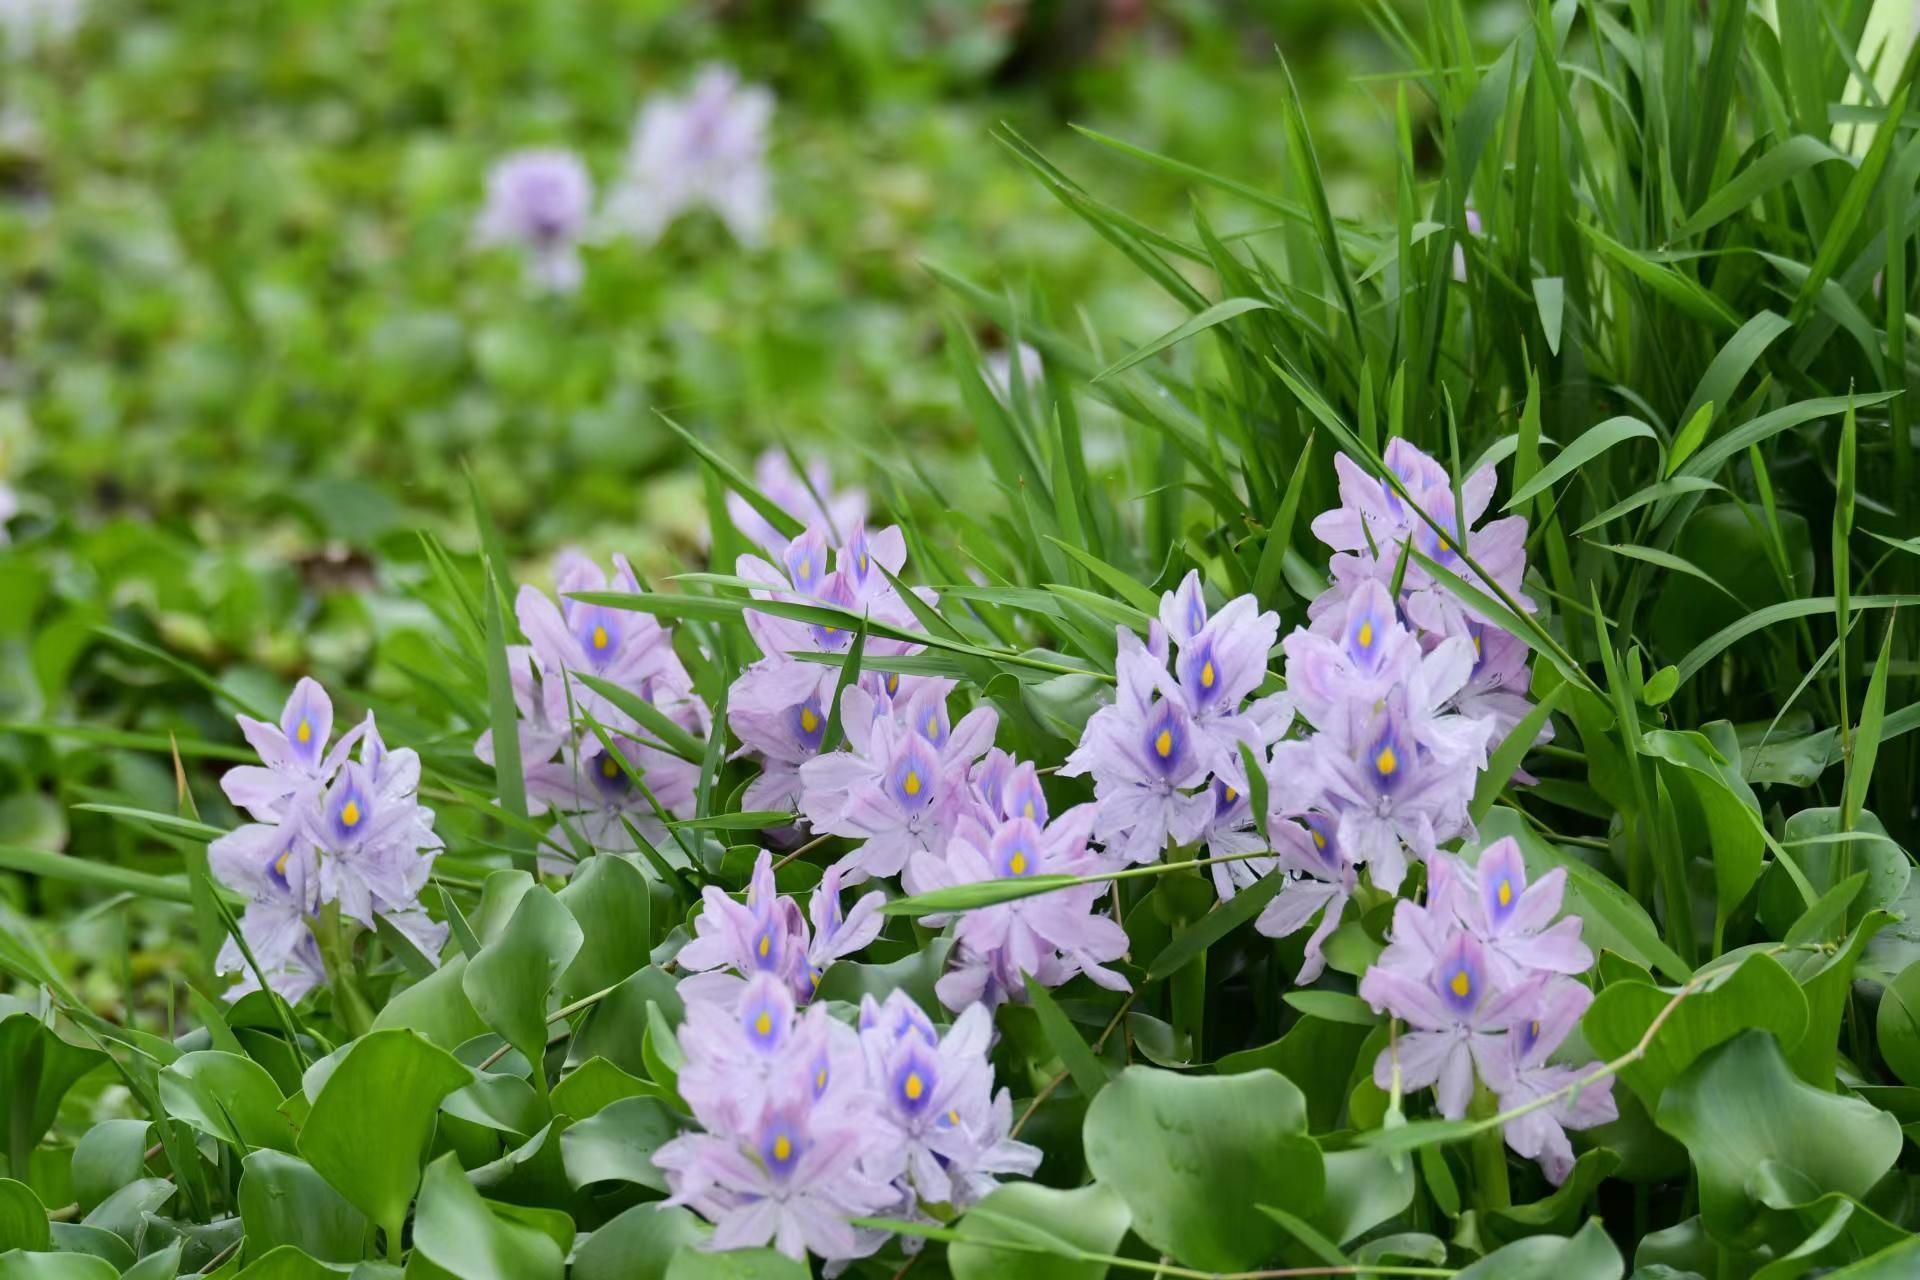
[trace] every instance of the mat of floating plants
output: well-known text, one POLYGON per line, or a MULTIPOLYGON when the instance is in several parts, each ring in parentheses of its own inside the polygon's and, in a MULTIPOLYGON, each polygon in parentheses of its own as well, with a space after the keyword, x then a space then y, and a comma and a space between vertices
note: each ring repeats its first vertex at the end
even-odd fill
MULTIPOLYGON (((161 785, 67 796, 128 834, 139 861, 7 847, 0 865, 26 878, 172 902, 190 927, 166 1035, 102 1013, 26 926, 3 933, 1 1279, 383 1277, 527 1280, 1348 1276, 1678 1280, 1920 1276, 1920 878, 1920 495, 1914 466, 1920 153, 1911 14, 1897 4, 1538 2, 1515 10, 1489 55, 1461 5, 1374 15, 1401 69, 1340 126, 1392 161, 1372 216, 1336 216, 1317 155, 1330 129, 1292 95, 1273 119, 1289 164, 1251 183, 1093 131, 1043 153, 1009 128, 1003 153, 1186 318, 1145 333, 930 264, 969 434, 953 465, 883 433, 756 452, 702 429, 698 406, 660 418, 705 532, 679 566, 641 575, 626 555, 515 559, 483 500, 419 542, 404 588, 429 637, 379 689, 308 675, 270 687, 218 679, 166 638, 104 632, 127 672, 195 683, 222 711, 171 737, 103 723, 92 740, 159 760, 161 785), (1128 213, 1127 173, 1177 179, 1200 198, 1185 222, 1128 213)), ((535 292, 591 290, 601 223, 650 242, 692 208, 747 246, 769 236, 768 92, 716 67, 642 114, 625 179, 603 198, 573 152, 539 147, 502 160, 474 217, 477 249, 519 258, 535 292)))

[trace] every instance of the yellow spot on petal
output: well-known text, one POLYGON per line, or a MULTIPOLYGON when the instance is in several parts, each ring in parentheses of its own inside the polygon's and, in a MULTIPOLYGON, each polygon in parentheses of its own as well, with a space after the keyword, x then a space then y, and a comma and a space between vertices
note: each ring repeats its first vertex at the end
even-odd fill
POLYGON ((1226 803, 1231 804, 1235 802, 1238 797, 1238 793, 1236 789, 1229 785, 1224 787, 1224 798, 1226 803))
POLYGON ((811 561, 810 558, 805 558, 800 563, 797 574, 799 580, 804 581, 810 579, 812 571, 811 561))
POLYGON ((1462 969, 1455 973, 1449 984, 1449 988, 1456 997, 1463 998, 1467 997, 1471 989, 1471 981, 1466 971, 1462 969))
POLYGON ((1154 741, 1154 747, 1157 754, 1164 759, 1169 757, 1173 748, 1173 739, 1170 729, 1162 729, 1154 741))
POLYGON ((960 1123, 960 1117, 958 1116, 957 1109, 950 1109, 947 1115, 948 1124, 956 1126, 960 1123))
POLYGON ((792 1157, 792 1145, 790 1139, 783 1134, 777 1137, 773 1145, 773 1154, 776 1161, 784 1163, 792 1157))
POLYGON ((1327 842, 1324 836, 1318 831, 1311 831, 1312 839, 1317 849, 1324 850, 1327 846, 1327 842))
POLYGON ((1530 1032, 1530 1036, 1535 1039, 1539 1037, 1541 1029, 1540 1023, 1536 1018, 1529 1023, 1530 1032))
POLYGON ((1031 820, 1035 815, 1035 807, 1033 802, 1030 798, 1025 804, 1023 810, 1023 816, 1031 820))
POLYGON ((927 722, 926 729, 926 733, 929 738, 934 737, 938 735, 938 721, 936 716, 930 716, 927 722))
POLYGON ((1028 866, 1028 861, 1024 850, 1016 850, 1009 861, 1009 869, 1016 876, 1025 874, 1028 866))
POLYGON ((1513 897, 1512 887, 1510 881, 1503 878, 1498 887, 1497 898, 1500 906, 1506 907, 1511 905, 1513 897))
POLYGON ((900 677, 899 673, 895 672, 889 674, 886 681, 886 689, 890 696, 898 693, 900 677))
POLYGON ((817 1070, 815 1078, 815 1088, 817 1091, 825 1089, 828 1079, 828 1071, 823 1067, 817 1070))
POLYGON ((311 726, 308 720, 304 718, 298 724, 295 735, 298 742, 304 745, 311 741, 313 734, 311 726))
POLYGON ((290 849, 281 854, 276 860, 274 864, 275 873, 284 879, 291 854, 290 849))
POLYGON ((361 811, 357 802, 351 799, 346 802, 340 813, 340 819, 343 825, 350 829, 356 826, 361 819, 361 811))
POLYGON ((1201 682, 1204 688, 1212 688, 1217 678, 1213 662, 1209 661, 1204 664, 1201 674, 1201 682))
POLYGON ((770 953, 770 935, 763 934, 758 943, 758 955, 763 959, 768 957, 770 953))
POLYGON ((1391 745, 1382 748, 1376 757, 1374 762, 1377 770, 1382 776, 1391 776, 1397 769, 1397 755, 1391 745))
POLYGON ((1373 642, 1373 627, 1371 621, 1364 621, 1359 628, 1356 637, 1360 646, 1364 649, 1370 648, 1373 642))
POLYGON ((859 569, 862 575, 867 574, 869 562, 867 554, 863 552, 858 559, 859 569))
POLYGON ((903 790, 908 797, 917 796, 921 789, 921 783, 917 771, 910 770, 906 775, 902 783, 903 790))
POLYGON ((800 721, 803 731, 810 734, 818 730, 820 719, 811 706, 802 706, 800 721))
POLYGON ((605 627, 596 625, 592 633, 591 639, 594 650, 604 650, 610 641, 605 627))
POLYGON ((918 1072, 911 1072, 907 1077, 904 1084, 904 1091, 909 1101, 918 1101, 922 1096, 925 1090, 924 1082, 918 1072))
POLYGON ((618 763, 611 754, 602 755, 601 766, 601 771, 604 776, 610 779, 618 776, 620 772, 618 763))
POLYGON ((754 1024, 755 1033, 763 1037, 770 1035, 772 1030, 772 1024, 770 1013, 764 1010, 759 1013, 754 1024))
POLYGON ((1452 548, 1448 539, 1442 536, 1437 539, 1437 550, 1443 555, 1451 552, 1452 548))

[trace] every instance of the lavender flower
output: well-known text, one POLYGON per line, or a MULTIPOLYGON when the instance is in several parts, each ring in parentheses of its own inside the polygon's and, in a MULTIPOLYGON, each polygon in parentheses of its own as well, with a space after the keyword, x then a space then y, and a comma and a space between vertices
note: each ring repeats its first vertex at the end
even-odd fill
MULTIPOLYGON (((1497 1095, 1502 1112, 1559 1094, 1593 1073, 1590 1067, 1553 1066, 1548 1061, 1590 1006, 1594 995, 1582 984, 1566 979, 1551 979, 1543 988, 1532 1016, 1509 1031, 1507 1039, 1511 1055, 1508 1086, 1497 1095)), ((1589 1083, 1503 1125, 1506 1144, 1519 1155, 1537 1160, 1550 1182, 1561 1186, 1572 1168, 1573 1152, 1565 1131, 1592 1128, 1618 1119, 1611 1076, 1589 1083)))
POLYGON ((644 105, 635 126, 624 173, 609 197, 602 216, 609 226, 651 245, 679 215, 699 207, 711 208, 741 244, 752 248, 764 243, 771 215, 770 180, 765 158, 773 98, 763 87, 742 84, 734 71, 721 65, 704 69, 686 96, 656 95, 644 105))
POLYGON ((1454 896, 1462 924, 1485 945, 1490 963, 1505 982, 1514 982, 1530 971, 1575 974, 1591 968, 1595 957, 1581 939, 1582 921, 1573 915, 1554 921, 1561 908, 1567 872, 1556 867, 1530 886, 1517 841, 1508 836, 1483 849, 1476 868, 1477 893, 1454 896))
MULTIPOLYGON (((441 842, 433 829, 434 814, 416 800, 421 766, 416 752, 386 747, 371 715, 329 748, 333 716, 331 700, 318 682, 303 678, 287 701, 278 726, 238 716, 243 733, 262 756, 263 764, 230 769, 221 782, 230 798, 262 821, 242 826, 209 845, 209 861, 217 879, 250 899, 240 921, 241 933, 271 988, 295 1000, 325 981, 324 965, 310 926, 322 906, 337 903, 341 916, 369 928, 381 917, 397 927, 432 962, 446 941, 446 926, 430 919, 418 902, 441 842), (358 759, 347 758, 357 744, 358 759)), ((215 963, 218 972, 242 975, 228 994, 231 999, 259 986, 235 939, 228 939, 215 963)))
POLYGON ((263 822, 279 822, 285 815, 289 801, 303 788, 332 779, 365 729, 364 724, 350 731, 328 750, 334 714, 329 696, 315 680, 303 676, 287 700, 278 726, 242 715, 236 717, 244 737, 263 760, 261 766, 241 765, 227 771, 221 785, 230 800, 263 822))
POLYGON ((1398 1085, 1411 1090, 1434 1085, 1439 1113, 1452 1120, 1464 1116, 1472 1095, 1475 1072, 1495 1090, 1511 1087, 1511 1056, 1503 1040, 1507 1029, 1525 1015, 1540 992, 1539 980, 1502 987, 1487 966, 1484 949, 1476 938, 1462 931, 1454 934, 1424 982, 1399 969, 1376 965, 1363 976, 1359 994, 1377 1009, 1385 1009, 1408 1024, 1411 1029, 1375 1062, 1374 1080, 1383 1090, 1398 1085))
POLYGON ((1270 937, 1287 937, 1307 927, 1318 913, 1321 921, 1307 939, 1302 966, 1294 978, 1297 985, 1311 984, 1325 969, 1324 942, 1338 925, 1356 886, 1356 869, 1339 842, 1337 822, 1322 812, 1303 813, 1298 823, 1284 820, 1271 823, 1269 829, 1279 850, 1278 865, 1289 881, 1256 918, 1255 930, 1270 937))
MULTIPOLYGON (((828 465, 823 458, 813 458, 807 465, 804 476, 796 471, 787 453, 781 449, 768 449, 757 458, 754 474, 755 486, 781 509, 808 527, 821 527, 833 545, 864 524, 868 513, 867 497, 861 489, 834 490, 828 465)), ((741 534, 773 555, 781 554, 790 541, 738 494, 729 492, 726 499, 728 514, 741 534)))
POLYGON ((834 960, 864 948, 876 938, 883 924, 878 911, 885 898, 877 892, 862 896, 847 914, 840 911, 840 869, 830 867, 813 894, 810 909, 815 932, 811 934, 795 900, 778 894, 773 877, 771 855, 763 850, 757 859, 744 903, 738 903, 713 885, 703 891, 703 908, 694 921, 695 938, 679 951, 676 962, 692 976, 683 981, 682 992, 690 999, 731 1002, 740 981, 724 971, 730 969, 742 975, 769 973, 785 982, 795 1000, 809 1000, 824 972, 834 960))
POLYGON ((584 276, 577 245, 585 231, 593 200, 593 184, 582 161, 569 150, 541 148, 513 152, 495 163, 488 176, 486 202, 475 221, 474 240, 481 246, 513 246, 525 251, 528 280, 542 289, 567 293, 577 288, 584 276))

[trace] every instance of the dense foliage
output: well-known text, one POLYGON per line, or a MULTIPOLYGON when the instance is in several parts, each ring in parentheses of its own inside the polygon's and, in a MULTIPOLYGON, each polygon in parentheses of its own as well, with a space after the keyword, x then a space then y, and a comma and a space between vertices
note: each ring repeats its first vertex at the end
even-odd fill
MULTIPOLYGON (((995 134, 1012 167, 1099 237, 1165 311, 1077 305, 1070 278, 1017 290, 963 262, 929 266, 945 297, 953 467, 877 438, 854 450, 743 447, 696 412, 660 415, 657 456, 696 465, 679 549, 516 562, 527 511, 500 523, 486 471, 523 466, 533 492, 575 464, 540 454, 541 432, 477 445, 474 475, 436 474, 432 527, 369 543, 409 621, 373 683, 209 672, 192 646, 74 616, 30 636, 37 677, 113 648, 91 679, 191 690, 220 717, 19 724, 22 759, 61 741, 149 755, 143 786, 90 777, 64 798, 94 846, 0 848, 0 865, 55 893, 107 890, 188 921, 191 980, 161 1026, 96 1008, 35 924, 8 913, 0 1071, 8 1092, 0 1276, 497 1277, 1450 1275, 1578 1280, 1907 1275, 1920 1266, 1920 927, 1911 853, 1920 825, 1920 530, 1909 385, 1920 202, 1911 18, 1885 2, 1539 3, 1487 50, 1461 4, 1371 15, 1402 65, 1365 130, 1386 183, 1373 214, 1341 216, 1317 154, 1328 133, 1287 74, 1270 121, 1284 166, 1256 183, 1097 130, 1036 145, 1016 123, 995 134), (1195 195, 1186 222, 1126 196, 1133 173, 1195 195)), ((463 208, 497 286, 565 319, 504 321, 545 343, 604 340, 622 290, 681 232, 778 247, 784 216, 765 188, 767 97, 712 69, 645 109, 612 182, 544 139, 518 139, 463 208)), ((598 371, 558 386, 528 362, 515 411, 569 413, 634 387, 609 345, 598 371)), ((30 619, 71 547, 51 507, 16 525, 30 619)), ((350 425, 366 454, 411 413, 419 355, 394 348, 400 372, 350 425)), ((253 431, 317 410, 243 356, 253 431)))

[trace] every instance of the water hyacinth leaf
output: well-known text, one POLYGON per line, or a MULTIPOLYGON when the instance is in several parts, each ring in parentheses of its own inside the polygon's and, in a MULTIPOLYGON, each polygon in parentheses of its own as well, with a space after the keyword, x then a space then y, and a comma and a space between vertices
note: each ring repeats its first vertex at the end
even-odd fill
POLYGON ((248 1258, 256 1258, 282 1245, 294 1247, 323 1262, 353 1263, 365 1256, 372 1232, 367 1216, 330 1185, 306 1161, 277 1151, 260 1149, 244 1160, 237 1199, 239 1215, 245 1230, 248 1258))
POLYGON ((1853 988, 1853 979, 1859 957, 1875 934, 1894 920, 1888 912, 1870 911, 1834 951, 1802 947, 1782 954, 1782 964, 1800 983, 1810 1009, 1807 1030, 1797 1043, 1788 1046, 1789 1061, 1801 1078, 1821 1088, 1835 1087, 1839 1059, 1842 1025, 1853 988))
POLYGON ((665 1269, 665 1280, 807 1280, 811 1273, 807 1266, 772 1249, 746 1249, 723 1252, 711 1252, 695 1246, 682 1246, 665 1269))
POLYGON ((121 1273, 121 1280, 174 1280, 179 1275, 186 1242, 176 1239, 162 1248, 148 1254, 131 1267, 121 1273))
POLYGON ((1920 1087, 1920 959, 1916 961, 1898 974, 1885 989, 1879 1004, 1876 1021, 1876 1039, 1881 1056, 1887 1067, 1901 1080, 1909 1085, 1920 1087))
POLYGON ((1253 920, 1286 883, 1284 874, 1271 874, 1240 891, 1230 900, 1217 906, 1199 919, 1189 922, 1155 958, 1149 968, 1146 980, 1149 984, 1169 977, 1182 969, 1241 926, 1253 920))
POLYGON ((1598 1219, 1591 1219, 1573 1237, 1533 1236, 1504 1246, 1455 1274, 1455 1280, 1619 1280, 1626 1268, 1620 1254, 1598 1219))
POLYGON ((375 1030, 401 1028, 414 1030, 436 1045, 449 1051, 486 1032, 487 1028, 464 991, 463 983, 469 961, 466 955, 456 955, 425 978, 392 996, 376 1015, 373 1024, 375 1030))
POLYGON ((553 1113, 580 1121, 595 1115, 613 1102, 626 1098, 653 1096, 655 1090, 651 1083, 626 1071, 604 1058, 592 1056, 555 1084, 551 1092, 553 1113))
POLYGON ((1536 306, 1550 353, 1558 357, 1561 342, 1565 297, 1565 281, 1558 277, 1535 277, 1531 283, 1536 306))
POLYGON ((1752 1029, 1707 1052, 1676 1080, 1661 1099, 1656 1115, 1659 1126, 1687 1146, 1698 1181, 1702 1220, 1719 1240, 1738 1241, 1763 1211, 1750 1194, 1754 1172, 1770 1163, 1779 1166, 1815 1195, 1833 1191, 1859 1198, 1894 1164, 1904 1140, 1897 1119, 1865 1102, 1809 1085, 1794 1075, 1776 1039, 1766 1031, 1752 1029))
POLYGON ((120 1280, 121 1273, 111 1262, 99 1257, 77 1253, 52 1253, 15 1250, 0 1255, 0 1280, 120 1280))
POLYGON ((0 1094, 10 1099, 0 1123, 4 1128, 4 1147, 12 1169, 25 1169, 27 1154, 47 1132, 67 1091, 83 1076, 107 1060, 99 1051, 72 1044, 31 1014, 19 1012, 0 1019, 0 1094))
POLYGON ((561 978, 557 989, 563 997, 574 998, 615 986, 647 965, 652 941, 651 892, 648 880, 635 864, 617 855, 602 852, 580 864, 570 882, 555 895, 577 921, 582 937, 580 948, 561 978))
MULTIPOLYGON (((122 1273, 135 1264, 134 1246, 120 1236, 104 1229, 83 1224, 61 1221, 48 1223, 52 1252, 64 1254, 81 1254, 106 1260, 122 1273)), ((161 1230, 152 1230, 144 1244, 150 1244, 153 1238, 161 1234, 161 1230)))
POLYGON ((695 1245, 706 1237, 709 1228, 684 1207, 663 1208, 652 1202, 633 1206, 584 1238, 571 1258, 571 1280, 629 1280, 633 1277, 664 1276, 670 1263, 683 1248, 695 1245))
POLYGON ((352 1268, 345 1266, 334 1266, 320 1262, 294 1247, 284 1245, 267 1252, 239 1271, 235 1280, 340 1280, 351 1275, 352 1268))
POLYGON ((250 1059, 218 1051, 202 1051, 184 1055, 159 1073, 160 1096, 170 1115, 243 1153, 263 1148, 291 1153, 295 1133, 280 1110, 283 1094, 264 1068, 250 1059))
POLYGON ((563 1251, 547 1233, 495 1211, 470 1184, 452 1155, 434 1160, 423 1177, 413 1229, 414 1253, 442 1273, 464 1280, 560 1280, 564 1270, 563 1251))
POLYGON ((11 1179, 0 1179, 0 1252, 15 1250, 44 1251, 52 1247, 46 1208, 33 1190, 24 1183, 11 1179))
POLYGON ((1373 1150, 1358 1148, 1324 1154, 1326 1189, 1323 1205, 1313 1221, 1333 1243, 1345 1245, 1404 1212, 1412 1202, 1415 1189, 1413 1163, 1373 1150))
POLYGON ((956 1280, 1100 1280, 1109 1273, 1109 1263, 1078 1258, 1077 1253, 1112 1254, 1126 1234, 1131 1219, 1127 1206, 1117 1194, 1098 1182, 1072 1190, 1060 1190, 1028 1182, 1012 1182, 997 1188, 956 1223, 957 1239, 948 1247, 947 1262, 956 1280), (1047 1252, 1032 1253, 992 1248, 983 1241, 1012 1242, 1033 1246, 1047 1252))
POLYGON ((1087 1162, 1096 1179, 1119 1194, 1132 1212, 1134 1231, 1154 1247, 1193 1267, 1229 1271, 1254 1267, 1273 1255, 1288 1238, 1284 1228, 1257 1212, 1257 1204, 1285 1205, 1304 1217, 1319 1212, 1326 1187, 1319 1147, 1306 1134, 1306 1101, 1296 1086, 1269 1070, 1227 1076, 1189 1077, 1135 1065, 1112 1080, 1088 1110, 1084 1131, 1087 1162))
POLYGON ((154 1214, 175 1197, 178 1190, 174 1183, 164 1178, 151 1177, 140 1179, 121 1188, 89 1212, 83 1220, 83 1225, 107 1231, 119 1237, 130 1247, 140 1242, 146 1229, 148 1215, 154 1214))
POLYGON ((152 1125, 145 1119, 110 1119, 91 1126, 75 1145, 71 1166, 71 1175, 75 1200, 83 1216, 118 1188, 143 1176, 152 1125))
MULTIPOLYGON (((1864 888, 1850 903, 1844 920, 1855 924, 1870 911, 1892 907, 1902 899, 1912 879, 1913 865, 1903 849, 1887 836, 1884 824, 1872 811, 1861 811, 1848 831, 1839 808, 1807 808, 1789 816, 1784 825, 1781 844, 1816 894, 1825 895, 1833 889, 1843 865, 1868 876, 1864 888)), ((1759 920, 1769 931, 1785 940, 1799 925, 1807 909, 1784 863, 1774 863, 1761 881, 1756 903, 1759 920)))
POLYGON ((1756 952, 1703 976, 1683 994, 1635 982, 1616 982, 1600 992, 1581 1023, 1587 1040, 1604 1059, 1614 1059, 1634 1048, 1665 1013, 1643 1057, 1625 1066, 1620 1075, 1652 1110, 1672 1081, 1707 1050, 1751 1028, 1764 1028, 1789 1045, 1798 1043, 1808 1027, 1807 1001, 1794 979, 1773 956, 1756 952))
POLYGON ((441 1100, 473 1078, 470 1070, 426 1039, 403 1028, 371 1031, 344 1051, 318 1093, 297 1141, 298 1153, 329 1183, 387 1233, 389 1251, 397 1250, 401 1226, 414 1194, 441 1100))
POLYGON ((631 1097, 610 1103, 589 1118, 568 1127, 559 1138, 567 1178, 575 1188, 608 1181, 632 1183, 665 1193, 668 1189, 664 1175, 651 1163, 651 1154, 680 1131, 680 1123, 662 1102, 652 1097, 631 1097))
POLYGON ((545 1072, 539 1065, 544 1056, 547 1038, 549 994, 583 947, 584 933, 571 912, 545 886, 535 886, 522 896, 506 926, 469 965, 461 985, 481 1019, 535 1066, 535 1087, 542 1095, 546 1092, 545 1072))

